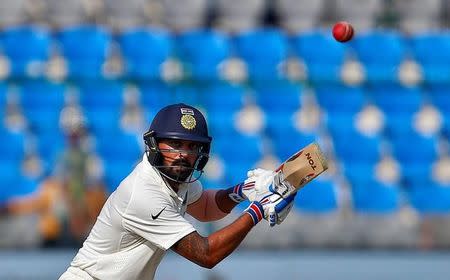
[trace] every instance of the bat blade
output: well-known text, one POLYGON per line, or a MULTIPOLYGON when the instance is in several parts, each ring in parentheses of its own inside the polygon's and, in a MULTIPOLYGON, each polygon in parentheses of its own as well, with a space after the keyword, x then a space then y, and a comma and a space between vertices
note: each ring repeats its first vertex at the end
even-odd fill
POLYGON ((322 152, 319 145, 315 142, 313 142, 302 149, 293 155, 283 163, 276 169, 275 182, 275 190, 283 196, 286 196, 297 191, 328 169, 327 161, 322 152))

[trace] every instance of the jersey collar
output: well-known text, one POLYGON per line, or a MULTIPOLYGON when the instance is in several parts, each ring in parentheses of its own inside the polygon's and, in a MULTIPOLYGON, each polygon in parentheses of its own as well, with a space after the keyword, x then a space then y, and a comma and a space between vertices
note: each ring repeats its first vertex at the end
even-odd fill
POLYGON ((162 190, 169 194, 173 198, 180 203, 183 203, 186 192, 187 187, 187 183, 183 183, 179 185, 178 193, 175 192, 166 182, 160 174, 158 170, 149 163, 145 154, 144 154, 142 162, 143 168, 143 173, 145 178, 149 179, 154 180, 154 182, 161 186, 162 190))

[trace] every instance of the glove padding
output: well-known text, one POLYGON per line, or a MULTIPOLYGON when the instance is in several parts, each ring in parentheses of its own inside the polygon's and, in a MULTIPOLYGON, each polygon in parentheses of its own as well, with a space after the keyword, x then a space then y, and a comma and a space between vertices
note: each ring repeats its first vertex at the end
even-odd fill
POLYGON ((231 190, 229 197, 237 203, 239 203, 245 200, 254 201, 258 201, 274 192, 271 187, 276 173, 272 171, 258 168, 247 172, 247 179, 242 183, 235 185, 231 190))
POLYGON ((262 168, 257 168, 247 172, 247 178, 244 183, 242 190, 243 196, 250 201, 259 201, 263 198, 274 193, 272 186, 274 177, 276 173, 270 170, 260 169, 262 168))
POLYGON ((248 208, 244 211, 251 216, 255 225, 263 218, 268 221, 270 226, 272 227, 283 222, 289 213, 292 208, 296 193, 284 198, 278 194, 272 193, 262 198, 261 200, 252 202, 248 208))

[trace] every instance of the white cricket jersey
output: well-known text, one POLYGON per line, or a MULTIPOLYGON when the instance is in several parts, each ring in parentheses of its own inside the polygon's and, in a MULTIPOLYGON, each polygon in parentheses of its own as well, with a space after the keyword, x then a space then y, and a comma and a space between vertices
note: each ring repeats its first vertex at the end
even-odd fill
POLYGON ((187 205, 199 199, 203 190, 200 182, 180 185, 178 194, 168 187, 159 174, 149 163, 145 157, 110 196, 103 207, 88 237, 72 262, 71 267, 79 268, 86 272, 95 279, 141 279, 150 280, 154 278, 155 271, 167 249, 183 237, 196 230, 183 216, 187 205))

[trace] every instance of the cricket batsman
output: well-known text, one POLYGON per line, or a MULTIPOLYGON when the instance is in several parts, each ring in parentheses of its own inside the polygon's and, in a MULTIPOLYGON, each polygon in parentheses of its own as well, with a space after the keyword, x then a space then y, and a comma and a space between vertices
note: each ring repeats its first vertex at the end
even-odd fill
MULTIPOLYGON (((208 160, 211 142, 205 119, 201 112, 194 107, 184 104, 174 104, 161 109, 154 118, 149 129, 143 136, 146 147, 146 151, 142 160, 110 196, 104 205, 89 235, 65 272, 60 276, 59 280, 82 279, 154 279, 155 272, 166 251, 170 249, 189 260, 205 268, 212 268, 235 250, 254 226, 265 218, 271 226, 279 224, 284 220, 292 208, 295 192, 287 196, 282 196, 273 190, 275 172, 259 169, 249 171, 246 181, 230 188, 219 190, 203 190, 199 179, 208 160), (251 205, 232 223, 206 237, 201 236, 192 225, 183 217, 186 212, 198 220, 204 222, 219 220, 227 215, 238 203, 248 199, 251 205)), ((235 150, 239 151, 238 142, 235 150)))

